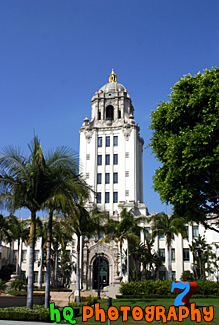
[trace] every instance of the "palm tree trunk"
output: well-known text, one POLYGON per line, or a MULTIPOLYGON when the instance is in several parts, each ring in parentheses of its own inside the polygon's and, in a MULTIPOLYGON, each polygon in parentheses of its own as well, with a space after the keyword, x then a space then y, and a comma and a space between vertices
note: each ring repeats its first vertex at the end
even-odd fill
POLYGON ((129 242, 127 239, 127 280, 129 283, 129 242))
POLYGON ((50 296, 50 268, 51 250, 52 232, 52 224, 53 212, 54 211, 50 210, 49 217, 48 225, 47 242, 47 248, 46 265, 46 280, 45 297, 45 308, 49 308, 50 296))
POLYGON ((42 286, 42 280, 43 264, 43 237, 41 237, 41 248, 40 259, 40 263, 39 278, 39 287, 41 290, 42 286))
POLYGON ((76 289, 77 293, 76 300, 77 303, 80 302, 80 235, 78 235, 77 238, 77 257, 76 274, 76 289))
POLYGON ((120 241, 120 276, 122 276, 122 241, 120 241))
POLYGON ((56 249, 55 258, 55 263, 54 278, 54 287, 57 288, 57 277, 58 263, 58 248, 56 249))
POLYGON ((24 240, 20 239, 20 246, 19 255, 19 259, 18 264, 19 262, 19 267, 18 272, 20 273, 18 273, 20 277, 21 273, 21 267, 22 253, 23 241, 24 240))
POLYGON ((167 247, 167 251, 168 255, 167 253, 168 263, 168 280, 171 280, 172 278, 172 270, 171 255, 171 247, 169 244, 167 247))
POLYGON ((30 243, 29 256, 28 275, 27 295, 27 307, 28 309, 32 309, 33 307, 33 293, 34 273, 34 255, 35 247, 36 227, 36 212, 32 212, 31 215, 30 237, 30 243))
POLYGON ((17 252, 16 267, 16 275, 19 275, 19 257, 20 243, 20 238, 18 238, 17 252))

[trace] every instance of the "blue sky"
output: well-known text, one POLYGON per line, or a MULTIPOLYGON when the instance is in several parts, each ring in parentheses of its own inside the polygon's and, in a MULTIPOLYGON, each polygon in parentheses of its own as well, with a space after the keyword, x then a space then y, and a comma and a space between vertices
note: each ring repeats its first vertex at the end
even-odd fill
MULTIPOLYGON (((130 95, 135 109, 135 119, 141 128, 141 135, 148 145, 151 134, 149 129, 151 110, 155 110, 159 101, 167 101, 173 85, 184 75, 189 73, 193 75, 204 69, 218 66, 219 50, 219 2, 215 0, 164 0, 116 0, 18 0, 0 0, 0 90, 1 128, 0 149, 8 145, 20 146, 27 153, 27 145, 33 137, 34 130, 41 139, 43 150, 63 145, 68 146, 79 152, 79 129, 86 115, 90 118, 90 101, 94 93, 108 81, 108 76, 113 67, 118 76, 118 82, 123 83, 130 95)), ((150 149, 145 149, 143 162, 144 172, 144 201, 150 212, 171 211, 161 204, 158 193, 153 192, 152 176, 159 164, 151 154, 150 149)))

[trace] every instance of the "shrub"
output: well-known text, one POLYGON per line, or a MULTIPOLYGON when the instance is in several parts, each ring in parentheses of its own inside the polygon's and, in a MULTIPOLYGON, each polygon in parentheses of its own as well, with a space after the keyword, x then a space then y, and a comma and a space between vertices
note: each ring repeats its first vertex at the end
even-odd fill
POLYGON ((0 290, 3 291, 5 290, 6 285, 5 284, 6 282, 1 279, 0 280, 0 290))
POLYGON ((188 269, 187 271, 183 271, 183 272, 180 278, 181 281, 187 281, 191 282, 195 281, 195 279, 193 273, 191 273, 188 269))
POLYGON ((24 290, 26 287, 26 281, 20 280, 21 279, 16 279, 10 283, 10 289, 18 291, 24 290))
POLYGON ((0 319, 20 320, 25 321, 25 320, 34 321, 50 321, 50 314, 49 310, 41 306, 34 305, 32 310, 25 308, 27 307, 15 307, 1 308, 0 311, 0 319))
POLYGON ((79 303, 74 302, 68 303, 68 306, 73 307, 91 306, 92 305, 96 303, 97 301, 97 297, 93 297, 89 296, 90 297, 81 297, 81 302, 79 303))
MULTIPOLYGON (((123 283, 120 288, 120 292, 124 298, 124 296, 129 297, 134 297, 138 298, 143 297, 160 297, 164 296, 165 297, 174 296, 171 290, 172 281, 166 281, 156 280, 158 281, 146 280, 148 281, 137 282, 123 283)), ((204 280, 197 281, 197 291, 196 295, 208 297, 206 296, 219 296, 219 283, 211 281, 204 280)))

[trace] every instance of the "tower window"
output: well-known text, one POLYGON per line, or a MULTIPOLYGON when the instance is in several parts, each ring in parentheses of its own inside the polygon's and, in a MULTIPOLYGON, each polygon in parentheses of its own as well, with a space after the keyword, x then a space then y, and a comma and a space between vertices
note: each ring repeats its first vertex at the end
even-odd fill
POLYGON ((97 192, 97 203, 101 203, 101 192, 97 192))
POLYGON ((125 196, 129 196, 129 190, 126 190, 125 192, 125 196))
POLYGON ((110 193, 109 192, 105 192, 105 203, 109 203, 110 199, 110 193))
POLYGON ((98 120, 101 120, 101 111, 99 109, 98 114, 98 120))
POLYGON ((106 107, 106 120, 114 120, 114 109, 112 105, 110 105, 106 107))
POLYGON ((86 156, 86 160, 90 160, 90 154, 87 154, 86 156))
POLYGON ((113 144, 114 146, 118 146, 118 136, 114 136, 113 139, 113 144))
POLYGON ((110 173, 106 173, 105 176, 105 184, 110 184, 110 173))
POLYGON ((97 165, 102 165, 102 155, 98 155, 97 158, 97 165))
POLYGON ((129 158, 129 152, 126 152, 125 154, 125 158, 129 158))
POLYGON ((97 184, 101 184, 102 182, 102 174, 101 173, 97 173, 97 184))
POLYGON ((129 177, 129 171, 125 171, 125 177, 129 177))
POLYGON ((118 118, 121 119, 121 110, 119 108, 118 114, 118 118))
POLYGON ((118 203, 118 192, 113 192, 113 203, 118 203))
POLYGON ((102 147, 102 137, 98 137, 98 147, 102 147))
POLYGON ((116 184, 118 183, 118 173, 113 173, 113 183, 116 184))
POLYGON ((110 136, 106 136, 106 147, 110 147, 110 136))
POLYGON ((106 157, 105 161, 106 160, 105 164, 108 165, 110 165, 110 155, 108 154, 107 153, 105 159, 106 157))
POLYGON ((86 178, 89 178, 89 173, 86 173, 86 178))
POLYGON ((118 165, 118 154, 114 154, 113 157, 113 163, 114 165, 118 165))

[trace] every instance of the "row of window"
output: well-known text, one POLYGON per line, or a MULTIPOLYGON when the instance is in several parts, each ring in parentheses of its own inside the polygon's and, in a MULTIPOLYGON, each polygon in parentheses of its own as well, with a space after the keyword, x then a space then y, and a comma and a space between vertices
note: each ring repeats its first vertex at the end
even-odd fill
MULTIPOLYGON (((196 239, 198 237, 199 231, 199 227, 197 226, 192 226, 192 235, 193 239, 196 239)), ((146 239, 147 233, 150 233, 150 227, 145 227, 144 230, 144 235, 146 239)), ((187 234, 187 239, 189 239, 189 228, 190 227, 186 226, 187 234)), ((165 235, 161 235, 160 237, 159 235, 159 239, 164 239, 165 237, 165 235)))
MULTIPOLYGON (((105 192, 105 203, 110 203, 110 192, 105 192)), ((118 203, 118 192, 113 192, 113 203, 118 203)), ((97 192, 97 203, 102 203, 102 197, 101 193, 102 194, 101 192, 97 192)))
MULTIPOLYGON (((118 173, 116 172, 114 173, 113 174, 113 184, 117 184, 118 182, 118 173)), ((105 173, 105 184, 110 184, 110 173, 105 173)), ((102 184, 102 175, 101 173, 97 173, 97 184, 102 184)))
MULTIPOLYGON (((106 136, 105 141, 105 145, 106 147, 110 147, 110 136, 106 136)), ((118 146, 118 136, 113 136, 113 146, 118 146)), ((103 139, 102 137, 98 137, 98 147, 102 147, 103 145, 103 139)))
MULTIPOLYGON (((118 165, 118 154, 113 154, 113 165, 118 165)), ((110 154, 106 154, 105 157, 105 165, 110 165, 110 154)), ((98 166, 102 165, 102 155, 98 155, 97 158, 97 164, 98 166)))
MULTIPOLYGON (((189 261, 190 259, 189 248, 183 248, 183 261, 189 261)), ((161 259, 162 262, 165 262, 165 249, 159 249, 159 255, 161 259)), ((173 247, 171 250, 171 261, 175 261, 175 250, 173 247)))
MULTIPOLYGON (((166 280, 166 271, 159 271, 159 279, 163 281, 166 280)), ((172 271, 172 280, 175 281, 176 279, 176 271, 172 271)))

